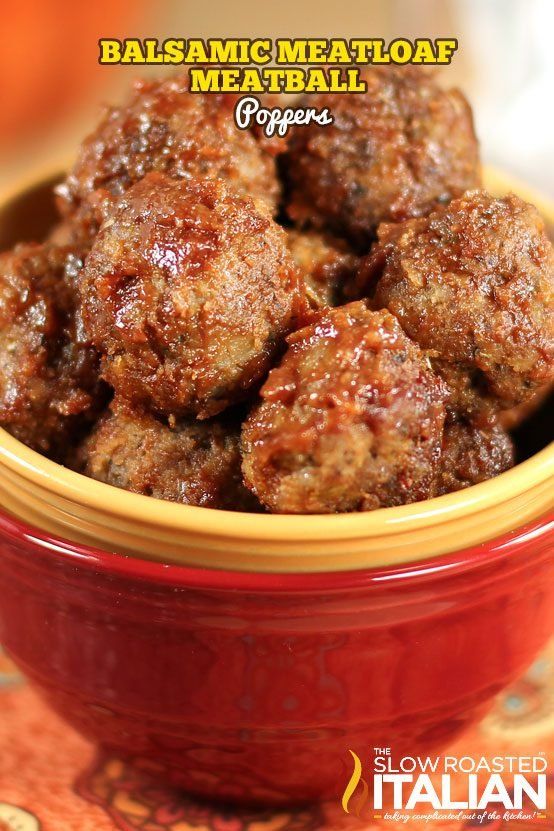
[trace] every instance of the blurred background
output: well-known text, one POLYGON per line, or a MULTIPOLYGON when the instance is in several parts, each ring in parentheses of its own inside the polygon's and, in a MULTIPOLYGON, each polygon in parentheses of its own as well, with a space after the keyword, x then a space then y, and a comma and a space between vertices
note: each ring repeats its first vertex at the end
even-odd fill
POLYGON ((446 84, 462 86, 473 105, 484 157, 554 197, 553 135, 554 50, 550 39, 554 30, 554 0, 343 0, 339 3, 325 0, 281 0, 280 4, 261 3, 257 0, 236 0, 232 3, 179 0, 97 0, 89 4, 59 0, 0 0, 2 43, 0 54, 0 186, 31 175, 46 167, 67 166, 75 154, 78 142, 97 121, 102 103, 120 102, 135 75, 170 73, 172 69, 99 66, 97 41, 101 37, 296 37, 418 37, 458 37, 460 46, 451 66, 442 70, 446 84))

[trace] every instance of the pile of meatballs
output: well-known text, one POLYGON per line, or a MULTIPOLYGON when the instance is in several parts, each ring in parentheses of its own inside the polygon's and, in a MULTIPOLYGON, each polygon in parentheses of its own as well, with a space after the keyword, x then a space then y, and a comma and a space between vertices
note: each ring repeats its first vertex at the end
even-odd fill
POLYGON ((233 121, 236 96, 190 94, 186 74, 137 84, 126 106, 108 109, 96 130, 83 143, 71 172, 57 189, 60 220, 44 243, 21 244, 0 256, 0 425, 29 447, 92 478, 137 493, 190 505, 254 512, 316 514, 373 510, 420 501, 486 480, 514 465, 514 450, 508 430, 529 411, 554 380, 554 252, 536 208, 512 194, 497 198, 482 190, 478 149, 470 107, 460 91, 442 88, 426 69, 370 66, 365 73, 366 94, 313 95, 298 104, 330 109, 335 123, 297 127, 284 139, 268 139, 258 129, 238 130, 233 121))

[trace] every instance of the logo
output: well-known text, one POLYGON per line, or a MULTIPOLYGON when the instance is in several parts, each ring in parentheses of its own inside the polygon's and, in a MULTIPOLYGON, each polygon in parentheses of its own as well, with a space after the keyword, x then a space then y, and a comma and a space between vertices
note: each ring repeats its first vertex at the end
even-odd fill
POLYGON ((341 802, 344 812, 361 817, 364 811, 376 818, 404 822, 411 820, 442 820, 449 819, 477 823, 493 820, 531 820, 544 818, 547 807, 547 778, 548 762, 544 754, 533 756, 458 757, 454 756, 404 756, 395 762, 391 748, 374 748, 369 762, 363 760, 351 749, 351 774, 343 793, 341 802))

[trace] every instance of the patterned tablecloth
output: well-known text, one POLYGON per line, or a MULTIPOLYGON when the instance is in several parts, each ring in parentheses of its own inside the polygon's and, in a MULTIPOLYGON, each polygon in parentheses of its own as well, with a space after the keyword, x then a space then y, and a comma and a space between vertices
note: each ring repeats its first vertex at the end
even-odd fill
MULTIPOLYGON (((341 831, 346 828, 361 831, 398 831, 402 828, 454 831, 479 827, 489 831, 503 831, 509 827, 518 831, 552 831, 554 827, 554 775, 549 779, 549 816, 537 816, 535 820, 468 822, 437 821, 421 823, 413 820, 401 825, 387 820, 358 821, 346 815, 338 804, 317 806, 294 811, 243 811, 208 805, 162 786, 150 779, 147 772, 131 768, 117 758, 103 756, 50 712, 23 680, 6 657, 0 654, 0 831, 193 831, 341 831)), ((450 750, 451 754, 481 756, 537 754, 544 751, 552 762, 554 751, 554 646, 554 642, 522 679, 499 697, 492 712, 476 729, 462 737, 450 750)))

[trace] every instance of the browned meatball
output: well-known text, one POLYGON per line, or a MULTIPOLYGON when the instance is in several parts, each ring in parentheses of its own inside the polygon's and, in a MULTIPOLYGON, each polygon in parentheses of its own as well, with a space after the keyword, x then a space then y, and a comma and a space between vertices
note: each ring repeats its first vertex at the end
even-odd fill
POLYGON ((94 240, 98 229, 89 228, 85 234, 77 216, 73 215, 60 219, 50 230, 45 238, 45 242, 50 245, 61 247, 67 246, 77 248, 83 251, 84 257, 88 253, 94 240))
POLYGON ((290 189, 289 214, 294 220, 331 230, 347 237, 362 249, 371 241, 378 224, 384 221, 398 221, 428 213, 438 202, 445 202, 480 184, 478 150, 470 107, 459 90, 443 90, 437 85, 428 71, 420 67, 373 66, 363 72, 362 77, 367 84, 367 93, 351 95, 331 94, 310 95, 306 104, 313 107, 328 108, 334 119, 334 124, 321 128, 316 124, 296 128, 292 133, 284 165, 290 189))
POLYGON ((554 253, 537 210, 513 194, 502 198, 495 198, 482 191, 474 191, 423 218, 381 228, 377 245, 360 273, 359 288, 370 293, 376 272, 382 271, 374 296, 375 308, 386 307, 397 316, 405 332, 430 354, 434 368, 451 388, 450 408, 486 423, 498 412, 526 401, 542 386, 554 377, 554 253))
POLYGON ((103 371, 105 378, 125 399, 164 414, 181 416, 194 413, 203 418, 214 414, 245 395, 246 391, 263 377, 304 307, 304 289, 286 245, 286 235, 274 222, 263 205, 230 189, 222 180, 177 181, 160 174, 150 174, 126 192, 113 216, 101 228, 79 280, 84 329, 104 356, 103 371))
POLYGON ((525 402, 509 410, 502 411, 498 417, 499 424, 506 430, 510 431, 518 428, 534 415, 535 415, 554 391, 554 380, 538 390, 525 402))
POLYGON ((58 188, 61 209, 65 215, 77 214, 75 228, 86 237, 110 207, 113 197, 122 194, 149 171, 164 172, 176 178, 222 178, 251 195, 266 201, 273 212, 279 197, 279 187, 271 143, 259 141, 252 132, 236 129, 233 113, 237 97, 232 95, 192 94, 188 92, 188 74, 183 73, 178 76, 160 81, 141 81, 136 84, 130 101, 122 107, 110 108, 97 128, 83 143, 78 159, 64 184, 58 188))
POLYGON ((261 506, 242 482, 239 442, 240 422, 203 421, 184 421, 165 423, 146 413, 130 409, 124 402, 115 400, 111 408, 79 450, 77 468, 90 477, 108 484, 137 493, 184 504, 241 511, 259 511, 261 506))
POLYGON ((75 277, 82 267, 82 252, 75 248, 33 244, 22 244, 0 256, 0 425, 32 448, 59 459, 67 443, 78 428, 94 410, 101 396, 97 354, 83 343, 75 317, 75 277))
POLYGON ((327 513, 366 510, 418 501, 430 496, 438 468, 444 419, 443 386, 430 369, 420 350, 405 336, 395 318, 386 311, 372 313, 362 301, 320 312, 311 324, 289 336, 290 347, 279 367, 271 371, 261 391, 262 400, 243 425, 243 470, 246 483, 267 507, 278 513, 327 513))
POLYGON ((509 435, 498 425, 482 429, 463 422, 457 422, 445 426, 440 470, 436 495, 457 491, 490 479, 511 468, 514 463, 514 447, 509 435))
POLYGON ((350 251, 343 241, 314 231, 298 231, 293 229, 288 232, 288 242, 291 253, 304 279, 310 304, 315 309, 327 306, 337 306, 342 300, 342 290, 345 284, 352 280, 359 266, 360 258, 350 251))

